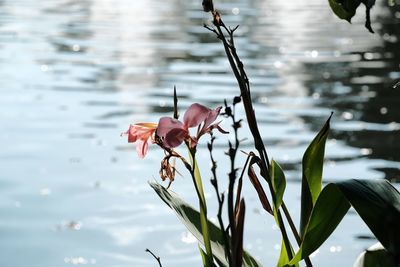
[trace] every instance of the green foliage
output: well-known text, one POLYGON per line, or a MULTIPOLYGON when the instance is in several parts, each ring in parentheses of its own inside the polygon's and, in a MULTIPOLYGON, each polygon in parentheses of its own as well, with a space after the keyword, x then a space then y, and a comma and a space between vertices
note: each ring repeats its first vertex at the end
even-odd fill
MULTIPOLYGON (((199 250, 201 258, 202 258, 203 266, 210 266, 210 262, 209 257, 205 251, 201 248, 200 244, 197 246, 199 246, 199 250)), ((212 262, 211 265, 212 267, 216 267, 215 266, 212 262)))
POLYGON ((342 195, 337 185, 333 184, 329 184, 324 189, 320 195, 312 212, 310 220, 305 229, 303 241, 299 249, 291 263, 293 264, 308 256, 322 245, 325 240, 327 239, 337 226, 345 215, 350 207, 350 205, 342 195))
POLYGON ((286 179, 283 171, 281 167, 276 161, 272 160, 271 159, 270 175, 272 183, 273 188, 275 193, 275 207, 277 210, 281 206, 283 199, 284 192, 286 187, 286 179))
POLYGON ((290 260, 289 260, 286 249, 285 245, 282 239, 281 245, 281 249, 279 258, 277 263, 277 267, 282 267, 288 264, 290 260))
MULTIPOLYGON (((282 239, 281 246, 281 250, 277 265, 277 267, 283 267, 287 266, 290 261, 290 258, 289 260, 287 249, 285 245, 285 243, 282 239)), ((299 267, 299 263, 297 263, 293 266, 298 267, 299 267)), ((292 248, 291 249, 293 256, 294 254, 294 252, 292 248)))
POLYGON ((343 194, 368 226, 375 236, 390 253, 400 253, 400 193, 386 180, 348 180, 338 184, 343 194))
POLYGON ((195 186, 199 201, 200 211, 200 218, 201 228, 203 235, 204 244, 206 252, 206 255, 202 255, 205 262, 204 267, 213 267, 212 260, 212 249, 210 241, 208 221, 207 218, 207 209, 201 177, 198 165, 193 155, 189 152, 190 157, 193 167, 194 165, 193 177, 193 181, 195 186))
MULTIPOLYGON (((196 237, 199 242, 204 243, 203 238, 201 225, 200 220, 200 213, 180 198, 174 193, 167 190, 159 184, 155 183, 150 183, 150 185, 164 202, 172 209, 176 212, 176 214, 181 221, 192 234, 196 237)), ((228 266, 227 256, 225 253, 222 230, 210 221, 208 221, 210 242, 216 262, 220 263, 219 266, 228 266)), ((259 263, 250 255, 245 251, 243 251, 243 262, 242 266, 247 267, 260 267, 263 266, 259 263)), ((202 255, 204 256, 204 252, 202 255)))
MULTIPOLYGON (((271 163, 269 171, 272 186, 275 193, 275 197, 274 210, 273 212, 276 223, 280 226, 280 221, 279 223, 277 211, 280 207, 283 201, 283 197, 286 186, 286 179, 283 171, 280 165, 275 161, 271 159, 271 163)), ((285 243, 282 238, 281 246, 281 250, 279 258, 277 263, 277 267, 281 267, 287 265, 290 261, 285 243)), ((288 248, 292 251, 292 255, 294 254, 292 247, 288 248)), ((298 264, 295 265, 298 266, 298 264)))
POLYGON ((347 21, 351 23, 351 21, 352 17, 356 14, 356 10, 362 2, 359 0, 345 0, 347 1, 339 0, 329 0, 329 4, 333 12, 341 19, 347 20, 347 21))
POLYGON ((303 157, 302 164, 303 170, 302 183, 301 206, 300 229, 301 236, 304 236, 305 228, 307 224, 313 208, 321 191, 322 185, 322 179, 323 165, 325 149, 325 145, 327 137, 329 133, 330 127, 330 121, 332 114, 331 114, 324 126, 313 140, 307 149, 303 157))
POLYGON ((365 26, 372 34, 373 32, 370 20, 370 11, 374 4, 375 4, 375 0, 328 0, 330 6, 332 10, 340 19, 344 19, 351 23, 351 19, 356 13, 357 8, 359 7, 361 3, 365 5, 366 11, 366 19, 365 26))
POLYGON ((400 251, 400 228, 397 226, 400 221, 400 194, 390 183, 385 180, 348 180, 341 182, 328 184, 321 193, 312 212, 309 223, 307 225, 303 241, 298 252, 289 264, 294 264, 308 256, 318 248, 327 239, 337 226, 347 212, 351 204, 377 238, 387 250, 390 254, 394 255, 400 251))

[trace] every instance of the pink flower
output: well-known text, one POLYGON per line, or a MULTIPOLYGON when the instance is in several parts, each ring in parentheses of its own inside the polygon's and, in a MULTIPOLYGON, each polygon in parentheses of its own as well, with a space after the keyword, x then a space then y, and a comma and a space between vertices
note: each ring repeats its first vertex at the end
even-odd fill
POLYGON ((136 141, 136 149, 138 154, 140 158, 144 158, 144 157, 148 150, 148 139, 151 139, 152 142, 154 142, 154 134, 157 128, 157 124, 155 123, 135 123, 137 124, 130 125, 130 126, 127 132, 126 132, 122 134, 128 135, 128 142, 131 143, 135 143, 136 141))
POLYGON ((214 126, 217 126, 217 124, 212 124, 216 119, 219 114, 221 107, 219 107, 214 110, 212 110, 200 104, 194 103, 187 109, 184 115, 183 122, 169 117, 162 117, 159 121, 157 130, 157 134, 162 140, 165 147, 172 148, 179 146, 184 140, 188 140, 193 148, 197 144, 197 140, 204 134, 210 132, 214 126), (194 137, 190 136, 189 128, 198 127, 197 135, 194 137))

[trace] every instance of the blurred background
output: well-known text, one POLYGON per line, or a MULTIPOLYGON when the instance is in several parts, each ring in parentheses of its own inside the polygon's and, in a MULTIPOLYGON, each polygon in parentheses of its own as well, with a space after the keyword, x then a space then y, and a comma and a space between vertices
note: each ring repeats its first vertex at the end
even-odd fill
MULTIPOLYGON (((144 250, 148 247, 161 257, 164 266, 201 266, 196 242, 175 216, 149 188, 147 181, 157 179, 162 152, 152 148, 144 161, 138 158, 133 145, 119 135, 133 122, 154 121, 172 111, 172 87, 177 86, 182 111, 194 101, 215 108, 239 93, 221 45, 213 34, 201 27, 210 20, 209 14, 201 12, 201 0, 175 0, 167 1, 145 0, 0 0, 0 267, 44 267, 86 265, 106 267, 157 266, 157 262, 144 250)), ((360 8, 351 25, 333 15, 326 0, 281 1, 277 0, 219 0, 214 4, 222 13, 226 23, 233 26, 240 24, 236 41, 238 50, 249 74, 256 111, 270 156, 281 163, 287 173, 288 185, 285 200, 294 217, 298 219, 302 154, 309 143, 333 110, 332 129, 327 145, 324 182, 350 178, 387 179, 395 183, 400 182, 400 89, 392 87, 400 78, 400 2, 389 8, 386 0, 379 1, 372 11, 374 34, 370 34, 364 27, 364 9, 360 8)), ((315 266, 330 266, 333 259, 336 266, 351 266, 358 254, 375 242, 372 234, 351 209, 336 232, 312 257, 315 266)), ((272 217, 264 213, 255 193, 246 180, 245 189, 247 208, 245 248, 267 266, 274 266, 279 253, 280 237, 272 217)), ((203 139, 199 154, 211 217, 216 218, 216 198, 209 184, 208 156, 203 139)), ((196 206, 196 197, 189 176, 182 170, 183 177, 178 177, 171 189, 196 206)), ((219 165, 220 182, 223 188, 226 177, 225 137, 218 136, 215 152, 219 165)), ((251 138, 244 141, 242 149, 250 152, 252 145, 251 138)), ((240 133, 244 139, 250 135, 243 128, 240 133)), ((244 113, 239 108, 238 116, 244 118, 244 113)))

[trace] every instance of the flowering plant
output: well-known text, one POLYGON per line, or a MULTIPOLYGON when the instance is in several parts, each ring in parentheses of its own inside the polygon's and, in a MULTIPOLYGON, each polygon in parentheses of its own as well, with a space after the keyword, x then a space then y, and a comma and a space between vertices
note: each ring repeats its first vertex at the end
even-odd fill
POLYGON ((211 109, 197 103, 190 105, 183 116, 183 120, 179 121, 176 91, 174 89, 174 117, 161 117, 158 123, 138 123, 131 125, 126 133, 129 142, 136 143, 137 154, 143 159, 148 149, 148 140, 162 149, 166 155, 161 161, 160 176, 162 180, 170 180, 167 188, 157 183, 149 183, 160 197, 176 214, 203 246, 199 246, 204 267, 223 266, 235 267, 246 266, 260 266, 262 265, 243 249, 243 239, 246 205, 242 190, 244 179, 248 177, 257 194, 262 206, 267 213, 273 216, 281 233, 282 241, 281 250, 277 266, 299 266, 299 262, 303 260, 307 266, 313 266, 309 256, 323 244, 336 228, 351 206, 355 209, 382 245, 373 252, 360 257, 355 266, 371 266, 384 255, 385 267, 400 266, 400 194, 389 182, 380 180, 349 180, 328 184, 322 189, 322 180, 325 145, 330 129, 330 117, 304 153, 302 164, 301 209, 299 230, 296 226, 284 201, 286 182, 284 171, 276 161, 270 160, 258 127, 256 116, 251 99, 250 86, 248 77, 234 45, 234 33, 237 27, 232 29, 226 26, 211 0, 203 0, 204 11, 212 13, 213 27, 205 26, 221 40, 240 90, 240 96, 234 97, 230 105, 225 101, 224 108, 211 109), (217 164, 213 157, 214 129, 226 134, 216 121, 220 114, 231 121, 235 141, 229 141, 227 153, 230 162, 229 183, 226 192, 220 190, 216 170, 217 164), (218 226, 209 221, 207 207, 200 170, 196 161, 197 146, 201 137, 207 134, 211 137, 207 147, 210 153, 212 179, 211 183, 215 190, 218 203, 218 226), (181 161, 190 174, 199 202, 199 210, 194 208, 168 189, 175 177, 176 170, 175 163, 171 159, 177 159, 181 161), (240 169, 236 165, 236 160, 241 142, 238 136, 238 129, 244 124, 235 116, 235 106, 242 103, 245 111, 247 123, 254 142, 254 151, 247 151, 245 164, 240 169), (184 144, 189 152, 188 159, 178 153, 175 148, 184 144), (228 222, 223 221, 222 211, 226 209, 228 222), (290 232, 297 243, 293 245, 289 236, 290 232), (195 134, 189 132, 196 127, 195 134), (258 167, 259 174, 255 173, 258 167), (265 184, 268 190, 264 190, 265 184))

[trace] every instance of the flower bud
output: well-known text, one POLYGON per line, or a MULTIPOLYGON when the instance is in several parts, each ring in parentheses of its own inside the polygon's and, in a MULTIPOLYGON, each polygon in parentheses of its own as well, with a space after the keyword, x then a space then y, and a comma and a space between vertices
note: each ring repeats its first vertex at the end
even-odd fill
POLYGON ((233 103, 234 105, 241 102, 241 97, 239 96, 235 96, 233 100, 233 103))

